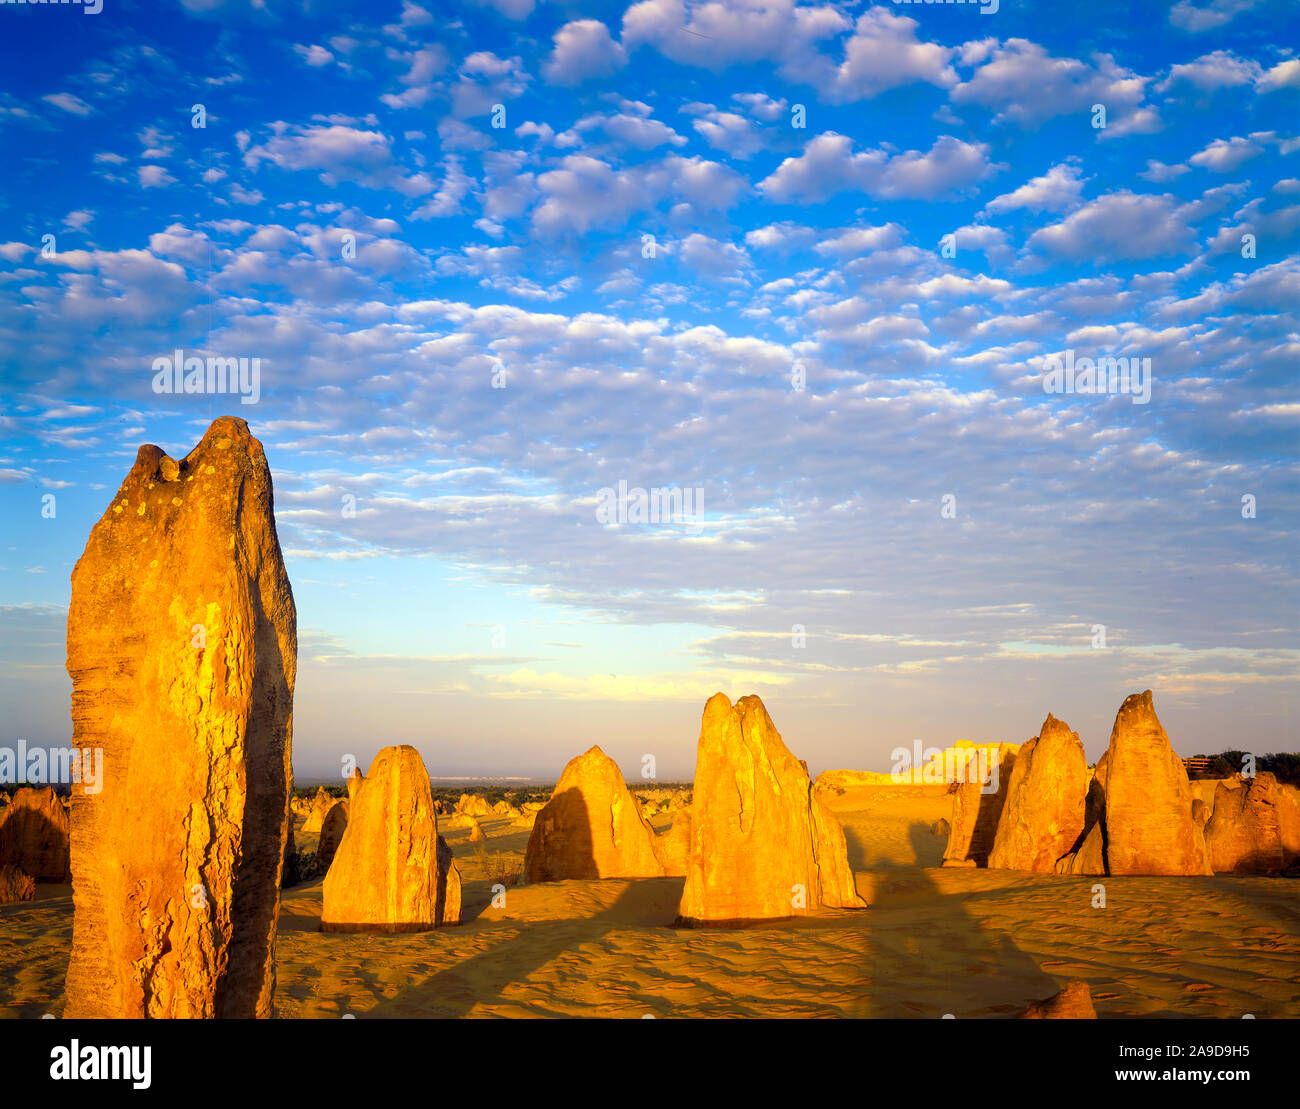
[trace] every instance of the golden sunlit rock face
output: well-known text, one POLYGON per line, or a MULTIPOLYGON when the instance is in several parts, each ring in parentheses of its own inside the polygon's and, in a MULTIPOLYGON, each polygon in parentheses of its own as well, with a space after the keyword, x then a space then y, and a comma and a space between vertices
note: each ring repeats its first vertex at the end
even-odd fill
POLYGON ((352 772, 347 779, 348 796, 350 801, 355 796, 361 785, 364 780, 364 778, 359 768, 354 768, 352 772))
POLYGON ((1085 805, 1089 776, 1084 749, 1076 733, 1049 713, 1037 737, 1021 746, 1014 763, 988 864, 989 868, 1054 873, 1058 860, 1073 849, 1084 829, 1085 805))
POLYGON ((654 850, 655 833, 626 785, 620 768, 598 746, 594 746, 568 763, 549 801, 536 816, 525 854, 524 879, 527 883, 573 879, 663 877, 665 871, 654 850))
POLYGON ((307 812, 306 819, 302 830, 304 834, 313 833, 319 833, 322 829, 325 818, 335 803, 336 799, 326 791, 324 787, 319 787, 307 812))
POLYGON ((364 781, 349 804, 346 828, 324 881, 321 929, 330 932, 414 932, 460 921, 460 874, 449 855, 443 855, 427 771, 417 749, 406 745, 383 748, 375 758, 364 781))
POLYGON ((103 751, 103 789, 95 794, 74 787, 71 811, 71 863, 75 912, 65 1017, 269 1017, 280 875, 286 841, 296 649, 296 612, 275 529, 271 479, 263 450, 242 419, 216 419, 194 450, 177 462, 155 446, 144 446, 73 570, 67 642, 75 746, 103 751))
POLYGON ((815 796, 806 770, 786 747, 758 696, 743 697, 733 706, 725 694, 714 694, 705 707, 697 753, 685 880, 677 923, 686 926, 734 926, 757 920, 786 918, 824 908, 865 908, 857 892, 848 862, 844 833, 836 817, 815 796))
POLYGON ((1090 988, 1083 980, 1076 979, 1069 982, 1061 992, 1043 1001, 1032 1004, 1020 1015, 1020 1019, 1098 1019, 1092 1000, 1090 988))
POLYGON ((690 807, 684 807, 677 810, 670 828, 666 833, 656 836, 654 844, 657 854, 666 876, 677 877, 685 877, 690 843, 690 807))
POLYGON ((1153 707, 1151 690, 1126 697, 1117 714, 1105 760, 1104 777, 1098 776, 1104 792, 1107 873, 1114 875, 1194 875, 1212 873, 1202 828, 1192 817, 1193 795, 1183 763, 1175 753, 1153 707))
POLYGON ((7 865, 15 868, 35 880, 63 883, 70 879, 69 816, 54 789, 24 787, 17 791, 8 806, 0 810, 0 866, 7 865))
POLYGON ((1250 779, 1234 779, 1218 783, 1211 817, 1204 828, 1213 872, 1277 873, 1300 857, 1300 806, 1297 802, 1297 789, 1279 783, 1273 774, 1264 772, 1250 779))

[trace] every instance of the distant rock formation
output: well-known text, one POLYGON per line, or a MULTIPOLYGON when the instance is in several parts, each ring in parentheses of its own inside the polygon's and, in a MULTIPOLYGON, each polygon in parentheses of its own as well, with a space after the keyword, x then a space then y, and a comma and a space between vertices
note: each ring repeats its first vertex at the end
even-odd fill
POLYGON ((655 832, 642 815, 637 802, 628 789, 619 766, 596 745, 567 763, 549 801, 537 815, 525 854, 524 879, 528 883, 572 879, 660 877, 664 874, 653 847, 655 832))
POLYGON ((468 839, 469 842, 485 842, 486 837, 481 825, 475 817, 469 817, 470 822, 469 825, 470 833, 468 839))
POLYGON ((837 819, 815 795, 807 773, 783 742, 758 696, 744 696, 734 705, 720 692, 705 705, 697 754, 685 881, 677 922, 684 926, 738 926, 753 921, 785 918, 826 908, 864 908, 848 863, 845 836, 837 819))
POLYGON ((1084 828, 1088 774, 1086 758, 1077 734, 1049 713, 1037 737, 1024 744, 1016 755, 988 864, 989 868, 1022 870, 1039 873, 1054 873, 1057 861, 1073 849, 1084 828))
POLYGON ((1202 829, 1192 818, 1193 795, 1184 766, 1174 751, 1154 711, 1151 690, 1126 697, 1117 714, 1105 760, 1104 775, 1097 775, 1104 792, 1105 858, 1109 875, 1194 875, 1212 873, 1202 829))
POLYGON ((34 880, 19 868, 8 864, 0 864, 0 905, 34 900, 36 884, 34 880))
POLYGON ((69 815, 52 787, 23 787, 16 792, 11 803, 0 812, 0 865, 11 865, 35 880, 62 883, 70 881, 70 862, 69 815))
POLYGON ((319 868, 323 871, 328 871, 344 835, 348 824, 350 804, 348 800, 336 800, 331 806, 322 821, 316 854, 319 868))
POLYGON ((319 833, 322 828, 324 819, 337 800, 323 786, 318 788, 307 814, 302 830, 303 834, 319 833))
POLYGON ((1204 828, 1213 871, 1266 874, 1279 873, 1300 857, 1300 807, 1296 799, 1298 791, 1279 782, 1272 773, 1262 772, 1251 778, 1219 781, 1212 815, 1204 828))
POLYGON ((333 932, 406 932, 423 931, 458 922, 460 878, 448 851, 440 858, 441 849, 428 774, 417 749, 405 745, 385 748, 378 753, 350 807, 347 825, 323 885, 322 931, 333 932), (454 915, 449 892, 453 887, 457 895, 454 915))
POLYGON ((654 846, 665 875, 671 877, 685 877, 690 840, 690 808, 683 808, 678 810, 668 831, 655 837, 654 846))
POLYGON ((986 867, 994 842, 1020 745, 1001 744, 988 762, 988 778, 982 781, 959 782, 953 785, 953 806, 948 840, 941 866, 946 867, 986 867))
POLYGON ((1069 982, 1063 990, 1049 998, 1032 1004, 1019 1015, 1019 1019, 1098 1019, 1092 1002, 1090 989, 1085 981, 1076 979, 1069 982))
POLYGON ((826 770, 817 776, 813 789, 819 794, 837 794, 864 787, 897 784, 889 772, 860 771, 847 769, 826 770))
POLYGON ((240 418, 216 419, 194 450, 178 462, 155 446, 144 446, 105 514, 95 526, 72 575, 67 641, 74 747, 103 750, 103 789, 97 794, 74 789, 71 816, 71 862, 75 911, 65 1017, 268 1018, 272 1012, 273 959, 291 780, 291 722, 297 646, 294 602, 276 534, 271 477, 261 445, 240 418))
POLYGON ((482 795, 462 794, 456 805, 456 811, 466 815, 477 817, 494 815, 492 807, 482 795))

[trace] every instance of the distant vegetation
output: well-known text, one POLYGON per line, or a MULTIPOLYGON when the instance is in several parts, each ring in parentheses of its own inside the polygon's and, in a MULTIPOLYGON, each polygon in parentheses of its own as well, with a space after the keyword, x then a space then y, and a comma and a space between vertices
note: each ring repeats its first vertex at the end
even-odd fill
MULTIPOLYGON (((1255 757, 1255 769, 1257 773, 1266 772, 1274 774, 1279 781, 1300 786, 1300 753, 1271 753, 1255 757)), ((1197 754, 1196 758, 1209 758, 1214 760, 1207 769, 1189 771, 1189 777, 1193 779, 1210 779, 1231 777, 1241 771, 1247 752, 1230 750, 1214 755, 1197 754)))

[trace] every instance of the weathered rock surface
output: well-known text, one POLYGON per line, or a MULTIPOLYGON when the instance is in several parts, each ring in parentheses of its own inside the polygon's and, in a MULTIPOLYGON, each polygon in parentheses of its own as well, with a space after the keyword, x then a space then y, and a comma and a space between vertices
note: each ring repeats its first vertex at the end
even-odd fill
POLYGON ((462 794, 456 805, 456 810, 463 814, 477 817, 494 815, 492 807, 482 795, 462 794))
POLYGON ((1092 1002, 1090 990, 1086 982, 1077 979, 1069 982, 1063 990, 1049 998, 1032 1004, 1019 1015, 1019 1019, 1098 1019, 1092 1002))
POLYGON ((448 855, 440 866, 438 832, 429 779, 418 750, 409 746, 385 747, 377 755, 350 806, 347 825, 323 885, 322 931, 336 932, 407 932, 427 930, 459 920, 459 875, 448 855), (450 890, 456 890, 456 913, 452 916, 450 890))
POLYGON ((789 752, 758 696, 744 696, 734 705, 719 692, 705 706, 697 752, 686 874, 678 921, 683 926, 737 926, 751 921, 786 918, 822 908, 864 908, 848 863, 845 836, 837 819, 814 794, 812 783, 799 761, 789 752))
POLYGON ((0 814, 0 865, 11 865, 35 880, 63 883, 70 881, 70 862, 69 815, 52 787, 23 787, 16 792, 11 803, 0 814))
POLYGON ((35 900, 35 880, 17 867, 7 864, 0 864, 0 905, 35 900))
POLYGON ((1084 827, 1080 840, 1073 851, 1062 857, 1056 864, 1056 873, 1101 876, 1107 874, 1105 830, 1105 796, 1104 783, 1106 772, 1107 758, 1104 753, 1091 776, 1085 803, 1084 827))
POLYGON ((451 849, 440 834, 436 842, 438 873, 435 908, 435 920, 440 925, 452 925, 460 922, 462 904, 462 880, 451 849))
POLYGON ((1270 874, 1282 871, 1296 854, 1296 845, 1292 844, 1289 852, 1284 845, 1284 826, 1288 820, 1286 789, 1271 773, 1263 772, 1250 779, 1238 779, 1231 786, 1224 781, 1219 784, 1212 815, 1205 827, 1212 868, 1215 873, 1228 872, 1270 874))
POLYGON ((678 810, 668 831, 657 835, 654 842, 655 849, 666 876, 673 877, 685 877, 690 840, 690 808, 683 808, 678 810))
POLYGON ((289 804, 292 699, 296 667, 296 614, 275 528, 271 478, 262 448, 241 419, 222 417, 184 459, 176 462, 155 446, 144 446, 72 573, 67 669, 72 680, 73 746, 104 751, 102 792, 74 790, 71 814, 71 859, 75 912, 65 1017, 270 1017, 274 947, 289 804))
POLYGON ((596 745, 567 764, 549 802, 537 815, 525 854, 524 879, 527 883, 568 879, 659 877, 665 874, 653 848, 655 834, 625 783, 621 769, 596 745))
POLYGON ((319 787, 313 798, 302 829, 303 834, 317 833, 321 831, 325 817, 336 802, 336 798, 329 794, 324 787, 319 787))
POLYGON ((1202 830, 1192 818, 1193 795, 1184 766, 1172 747, 1153 707, 1151 691, 1127 696, 1117 714, 1107 753, 1104 780, 1099 776, 1105 795, 1106 862, 1109 875, 1192 875, 1212 873, 1202 830))
POLYGON ((1016 756, 988 864, 989 868, 1021 870, 1040 873, 1055 873, 1057 861, 1074 849, 1084 828, 1088 775, 1086 758, 1077 734, 1049 713, 1037 737, 1022 745, 1016 756))
POLYGON ((941 865, 945 867, 986 867, 1008 791, 1012 772, 1020 745, 1002 744, 988 756, 987 779, 955 783, 953 787, 953 806, 948 841, 941 865))
POLYGON ((331 806, 322 822, 317 849, 318 864, 323 871, 328 871, 344 835, 348 824, 350 804, 348 800, 336 800, 331 806))
POLYGON ((350 800, 355 797, 356 793, 360 788, 364 779, 359 767, 354 767, 352 773, 348 776, 346 781, 348 792, 348 799, 350 800))

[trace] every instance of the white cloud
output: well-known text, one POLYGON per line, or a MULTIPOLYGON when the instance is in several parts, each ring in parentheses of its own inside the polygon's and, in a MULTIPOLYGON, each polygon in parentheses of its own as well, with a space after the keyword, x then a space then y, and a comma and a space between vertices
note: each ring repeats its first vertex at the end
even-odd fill
POLYGON ((434 190, 434 185, 425 173, 408 174, 395 162, 389 137, 376 130, 365 130, 336 124, 289 129, 280 124, 272 129, 276 132, 264 143, 251 146, 244 155, 244 163, 253 170, 266 161, 286 171, 317 171, 322 182, 330 186, 340 180, 353 181, 373 189, 393 189, 408 197, 422 196, 434 190))
POLYGON ((1218 89, 1253 84, 1260 77, 1260 66, 1256 62, 1239 58, 1230 51, 1216 50, 1189 63, 1173 65, 1167 77, 1154 87, 1158 91, 1163 92, 1181 85, 1189 85, 1200 91, 1212 91, 1218 89))
POLYGON ((308 46, 295 44, 293 49, 305 62, 310 67, 322 67, 328 65, 334 60, 334 56, 330 51, 319 45, 315 44, 308 46))
POLYGON ((1300 59, 1292 58, 1280 62, 1269 70, 1261 74, 1256 84, 1257 91, 1261 93, 1276 91, 1283 88, 1289 88, 1300 87, 1300 59))
POLYGON ((1231 172, 1247 161, 1263 152, 1262 147, 1245 138, 1235 136, 1228 140, 1216 139, 1188 160, 1190 164, 1218 173, 1231 172))
POLYGON ((68 93, 56 93, 43 96, 42 100, 68 113, 80 116, 88 116, 93 110, 91 106, 75 95, 68 93))
POLYGON ((592 18, 568 22, 553 37, 554 48, 542 69, 544 79, 551 84, 572 87, 591 79, 609 77, 627 64, 627 53, 622 45, 614 41, 604 23, 592 18))
POLYGON ((140 166, 137 171, 139 184, 144 188, 165 187, 174 183, 176 179, 169 174, 164 167, 153 164, 140 166))
POLYGON ((1066 162, 1052 167, 1046 174, 1036 177, 1009 193, 996 197, 985 206, 985 212, 996 213, 1017 210, 1026 210, 1032 212, 1062 212, 1078 204, 1084 182, 1081 169, 1076 163, 1066 162))
POLYGON ((1090 260, 1099 265, 1115 259, 1141 259, 1163 254, 1187 253, 1191 250, 1194 238, 1191 228, 1179 218, 1178 207, 1172 196, 1137 194, 1122 189, 1097 198, 1071 214, 1059 223, 1042 228, 1031 236, 1027 245, 1030 250, 1080 261, 1090 260))
POLYGON ((1075 58, 1053 58, 1042 46, 1024 39, 1013 38, 988 50, 988 60, 977 68, 969 81, 955 87, 950 94, 954 104, 974 104, 998 110, 994 119, 1031 127, 1053 117, 1074 112, 1087 113, 1095 102, 1105 104, 1112 121, 1121 119, 1126 111, 1136 109, 1142 100, 1147 79, 1117 65, 1108 54, 1095 54, 1091 65, 1075 58))
POLYGON ((929 152, 909 151, 892 155, 880 148, 854 153, 851 138, 829 131, 810 140, 801 155, 785 159, 776 170, 756 187, 771 199, 782 202, 804 201, 817 202, 843 190, 858 190, 886 199, 906 198, 932 199, 950 191, 966 188, 991 173, 987 145, 968 143, 946 135, 938 138, 929 152))
POLYGON ((1192 0, 1178 0, 1170 10, 1169 19, 1174 26, 1191 34, 1213 29, 1230 22, 1235 16, 1256 6, 1260 0, 1211 0, 1204 4, 1198 4, 1192 0))

